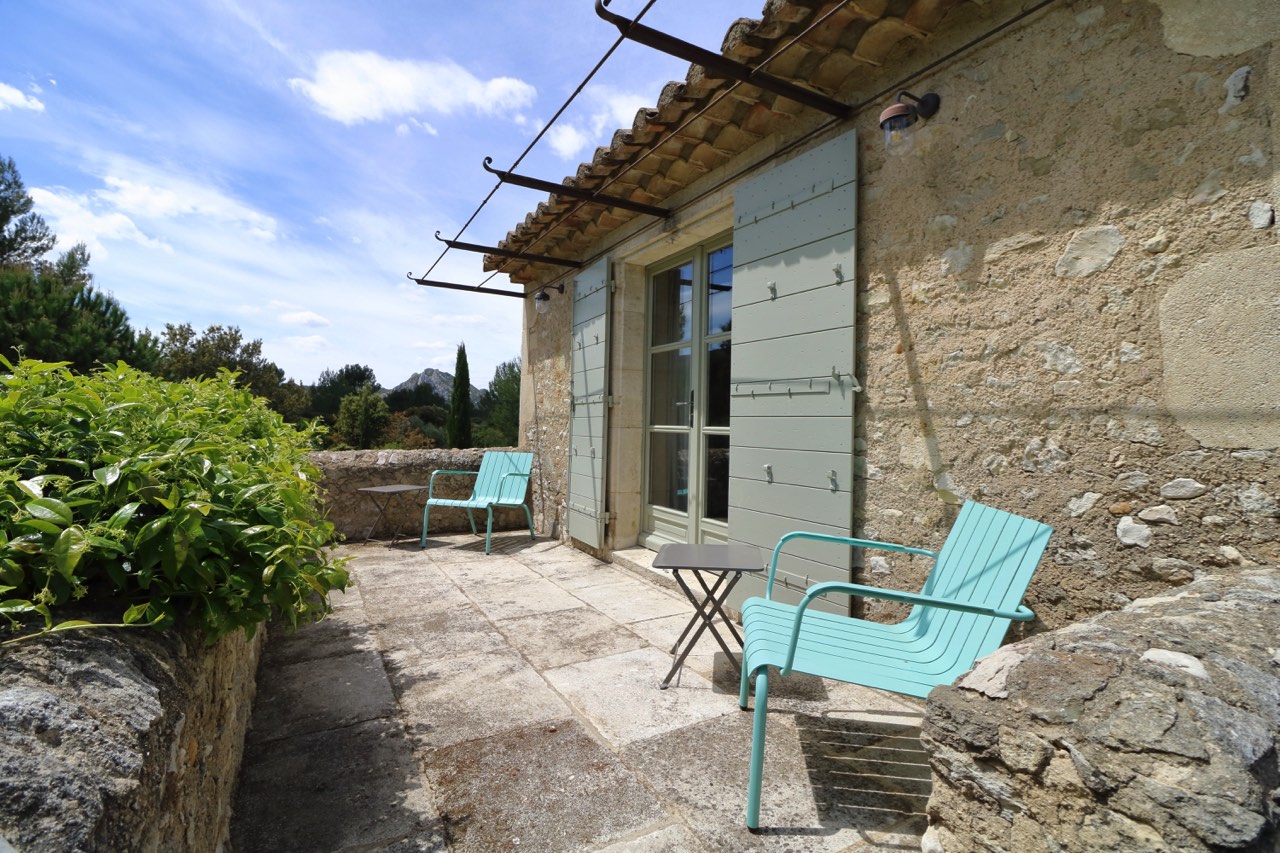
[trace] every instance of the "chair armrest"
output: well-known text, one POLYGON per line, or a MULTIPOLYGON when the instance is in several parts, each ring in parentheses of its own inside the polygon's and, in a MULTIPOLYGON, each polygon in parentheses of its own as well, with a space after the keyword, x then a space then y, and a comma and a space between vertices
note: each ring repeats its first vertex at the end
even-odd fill
POLYGON ((440 469, 433 472, 429 481, 429 487, 428 500, 433 499, 434 485, 435 480, 438 475, 459 475, 478 476, 478 471, 446 470, 440 469))
POLYGON ((858 584, 839 582, 821 582, 810 587, 799 605, 794 620, 785 665, 780 672, 783 676, 789 675, 792 669, 802 623, 808 606, 816 598, 830 592, 846 593, 852 596, 872 598, 903 603, 915 604, 1018 621, 1029 621, 1035 617, 1035 613, 1023 605, 1018 605, 1014 610, 1009 611, 916 593, 885 589, 858 584))
POLYGON ((929 557, 936 561, 938 554, 930 550, 869 540, 803 531, 797 531, 782 535, 773 551, 765 593, 765 598, 770 599, 775 577, 778 558, 785 544, 794 539, 805 539, 846 545, 850 547, 860 547, 929 557))

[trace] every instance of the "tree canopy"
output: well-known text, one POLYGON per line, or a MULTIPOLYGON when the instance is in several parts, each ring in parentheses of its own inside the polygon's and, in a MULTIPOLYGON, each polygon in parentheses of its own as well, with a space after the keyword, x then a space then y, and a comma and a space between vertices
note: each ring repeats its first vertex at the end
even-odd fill
POLYGON ((314 416, 326 417, 331 423, 339 413, 342 399, 368 385, 376 391, 381 387, 377 382, 373 368, 363 365, 349 364, 335 371, 327 369, 322 372, 311 390, 311 404, 310 413, 314 416))
POLYGON ((447 430, 450 445, 455 448, 472 448, 472 413, 471 387, 469 379, 469 370, 464 343, 458 345, 447 430))
POLYGON ((160 373, 164 378, 175 381, 186 379, 215 377, 221 367, 239 373, 238 382, 256 395, 266 398, 271 407, 290 420, 303 416, 308 406, 305 388, 297 383, 284 380, 284 370, 262 356, 262 340, 244 341, 240 329, 233 326, 212 325, 199 335, 189 323, 179 325, 167 324, 160 345, 160 373))
POLYGON ((90 256, 83 244, 78 244, 51 263, 40 260, 23 264, 0 264, 0 351, 13 360, 19 351, 24 357, 48 361, 69 362, 72 369, 83 373, 99 365, 123 360, 142 370, 155 370, 159 357, 157 342, 149 332, 136 333, 129 324, 126 313, 114 298, 95 290, 88 267, 90 256))
POLYGON ((35 263, 54 248, 56 237, 39 214, 33 212, 34 202, 27 191, 14 162, 11 158, 1 158, 0 163, 0 265, 30 265, 35 263))
POLYGON ((476 410, 476 420, 479 425, 474 435, 478 445, 490 447, 515 446, 519 444, 519 419, 520 409, 521 363, 519 357, 498 365, 487 390, 483 392, 476 410))

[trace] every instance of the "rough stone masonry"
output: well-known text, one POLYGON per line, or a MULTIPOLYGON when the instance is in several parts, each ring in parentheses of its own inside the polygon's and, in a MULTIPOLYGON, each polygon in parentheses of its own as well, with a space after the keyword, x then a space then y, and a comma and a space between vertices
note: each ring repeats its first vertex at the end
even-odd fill
POLYGON ((1161 597, 1139 600, 1124 609, 1006 647, 984 660, 956 685, 936 688, 929 697, 922 739, 929 754, 935 782, 928 808, 931 825, 921 848, 929 853, 1139 850, 1148 851, 1274 851, 1280 843, 1280 576, 1269 567, 1208 576, 1161 597))

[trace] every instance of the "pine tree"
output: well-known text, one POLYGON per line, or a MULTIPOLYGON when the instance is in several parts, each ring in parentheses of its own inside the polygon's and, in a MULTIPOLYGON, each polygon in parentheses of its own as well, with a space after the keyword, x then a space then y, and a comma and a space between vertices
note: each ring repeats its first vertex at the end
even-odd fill
POLYGON ((0 349, 6 357, 13 358, 18 355, 50 361, 67 361, 77 371, 88 371, 100 364, 122 360, 141 370, 154 371, 160 355, 155 338, 146 332, 139 335, 129 325, 127 315, 114 298, 95 290, 88 267, 90 257, 84 245, 79 243, 53 263, 41 261, 24 265, 0 264, 0 349))
POLYGON ((10 158, 0 159, 0 265, 32 265, 54 248, 56 238, 40 215, 32 212, 34 204, 25 187, 17 170, 15 162, 10 158))
POLYGON ((472 403, 470 391, 469 371, 464 343, 460 344, 457 353, 447 429, 450 445, 455 448, 472 448, 472 403))

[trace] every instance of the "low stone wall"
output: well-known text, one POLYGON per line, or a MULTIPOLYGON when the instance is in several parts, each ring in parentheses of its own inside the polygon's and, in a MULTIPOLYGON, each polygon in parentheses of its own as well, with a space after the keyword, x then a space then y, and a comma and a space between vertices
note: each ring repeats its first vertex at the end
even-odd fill
MULTIPOLYGON (((353 540, 363 540, 377 519, 379 509, 369 495, 358 491, 362 487, 398 484, 429 484, 433 472, 439 470, 478 471, 485 449, 443 450, 394 450, 322 451, 311 454, 311 460, 323 474, 321 483, 328 518, 341 534, 353 540)), ((385 520, 375 535, 383 538, 396 530, 416 536, 420 534, 427 491, 414 495, 403 495, 390 504, 385 520)), ((430 518, 431 533, 461 532, 471 530, 465 510, 453 508, 434 508, 430 518)), ((436 497, 466 499, 471 493, 475 477, 442 475, 436 482, 436 497)), ((501 508, 494 514, 494 529, 527 528, 527 521, 522 510, 501 508)), ((485 517, 482 512, 477 517, 477 529, 482 531, 485 517)))
POLYGON ((0 649, 0 850, 7 843, 22 853, 100 850, 181 850, 193 853, 224 850, 229 838, 230 813, 255 687, 255 676, 264 631, 250 641, 237 632, 208 647, 194 631, 89 630, 0 649))
POLYGON ((1009 646, 984 660, 955 686, 936 688, 929 697, 922 737, 935 775, 928 808, 931 824, 922 846, 929 853, 981 851, 1275 851, 1280 847, 1280 572, 1270 568, 1206 577, 1166 596, 1137 600, 1126 608, 1009 646))

